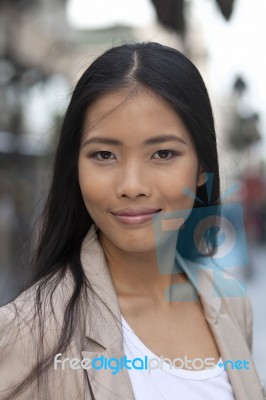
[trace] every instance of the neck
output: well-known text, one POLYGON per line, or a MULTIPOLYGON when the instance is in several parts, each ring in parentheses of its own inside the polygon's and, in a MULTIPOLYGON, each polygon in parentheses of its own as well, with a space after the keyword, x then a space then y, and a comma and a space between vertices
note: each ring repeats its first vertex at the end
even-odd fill
POLYGON ((135 296, 144 298, 148 297, 161 302, 165 302, 165 291, 171 286, 178 283, 183 283, 187 282, 186 274, 178 269, 176 263, 176 239, 170 240, 163 244, 162 248, 139 253, 125 251, 114 246, 111 243, 103 241, 99 236, 107 261, 110 273, 118 296, 128 296, 133 297, 135 296))

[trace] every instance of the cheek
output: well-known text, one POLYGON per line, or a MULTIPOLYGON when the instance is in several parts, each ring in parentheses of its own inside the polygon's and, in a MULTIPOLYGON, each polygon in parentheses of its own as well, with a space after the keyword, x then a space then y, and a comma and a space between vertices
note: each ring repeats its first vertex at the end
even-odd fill
POLYGON ((191 166, 190 168, 180 168, 180 171, 177 172, 176 170, 171 174, 160 182, 161 194, 166 196, 170 202, 181 202, 187 203, 188 207, 192 207, 194 203, 193 194, 196 195, 197 185, 197 176, 196 171, 197 171, 196 167, 191 166))
POLYGON ((99 174, 99 171, 96 172, 93 168, 88 168, 79 170, 79 182, 82 195, 85 206, 90 216, 97 225, 100 226, 104 223, 106 216, 105 217, 106 212, 110 207, 110 198, 113 191, 111 179, 105 174, 99 174))
POLYGON ((84 201, 86 205, 99 203, 101 201, 105 198, 104 192, 106 192, 106 187, 104 183, 99 177, 98 173, 97 176, 92 168, 89 169, 84 163, 80 162, 79 167, 79 183, 81 191, 84 201))
POLYGON ((104 206, 104 204, 106 196, 106 191, 102 189, 101 185, 97 185, 90 183, 84 183, 80 182, 80 185, 82 194, 85 204, 86 207, 90 213, 95 211, 96 209, 104 206))

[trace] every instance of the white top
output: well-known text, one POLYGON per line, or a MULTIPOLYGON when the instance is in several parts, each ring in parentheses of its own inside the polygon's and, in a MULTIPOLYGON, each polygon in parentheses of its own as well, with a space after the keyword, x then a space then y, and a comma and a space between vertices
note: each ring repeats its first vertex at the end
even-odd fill
MULTIPOLYGON (((131 368, 128 371, 136 400, 174 400, 178 399, 201 400, 235 400, 233 392, 226 370, 218 365, 223 362, 221 357, 216 366, 208 369, 204 369, 196 371, 179 368, 182 364, 176 364, 177 368, 172 367, 169 363, 162 360, 148 349, 140 339, 135 334, 122 315, 123 340, 124 350, 128 360, 132 360, 140 357, 143 361, 143 365, 140 360, 136 361, 128 366, 133 365, 139 369, 131 368), (157 359, 153 361, 153 365, 157 364, 159 367, 150 371, 147 366, 150 358, 157 359), (146 355, 146 364, 144 362, 146 355), (141 365, 144 368, 140 370, 141 365)), ((197 369, 200 364, 195 364, 197 369)))

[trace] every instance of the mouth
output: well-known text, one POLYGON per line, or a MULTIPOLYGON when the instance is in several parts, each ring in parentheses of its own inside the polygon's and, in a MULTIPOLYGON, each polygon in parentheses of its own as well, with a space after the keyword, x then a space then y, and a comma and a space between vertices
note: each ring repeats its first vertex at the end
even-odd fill
POLYGON ((148 211, 146 210, 141 213, 139 212, 138 214, 134 213, 133 215, 131 212, 131 215, 125 212, 124 214, 119 214, 111 213, 118 221, 124 224, 129 225, 136 225, 145 223, 152 220, 153 216, 159 213, 163 210, 161 209, 157 209, 159 210, 152 211, 148 211))

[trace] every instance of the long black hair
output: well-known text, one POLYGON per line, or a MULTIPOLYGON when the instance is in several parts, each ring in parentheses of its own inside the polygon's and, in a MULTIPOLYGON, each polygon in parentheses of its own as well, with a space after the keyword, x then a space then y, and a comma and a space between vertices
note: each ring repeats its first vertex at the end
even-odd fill
MULTIPOLYGON (((81 193, 78 177, 78 161, 83 125, 86 113, 91 104, 101 96, 119 89, 129 89, 132 97, 138 88, 145 88, 158 95, 167 102, 182 120, 192 137, 200 164, 205 172, 213 174, 212 192, 209 200, 205 185, 197 188, 196 196, 206 205, 217 205, 219 200, 219 171, 214 123, 211 105, 205 85, 199 72, 192 62, 176 49, 152 42, 143 43, 125 44, 110 49, 100 56, 88 67, 79 80, 73 92, 63 123, 53 166, 53 174, 49 194, 42 214, 39 220, 38 237, 34 239, 35 247, 31 263, 31 276, 22 291, 36 286, 35 317, 42 330, 44 315, 43 305, 49 297, 43 300, 43 293, 52 294, 67 272, 70 272, 73 279, 73 292, 64 311, 62 328, 57 346, 49 356, 44 357, 42 352, 38 363, 31 373, 5 400, 14 398, 34 379, 43 375, 51 363, 54 355, 65 350, 73 337, 77 325, 76 320, 81 313, 85 298, 92 289, 81 265, 80 253, 83 240, 93 222, 85 206, 81 193)), ((202 207, 202 203, 195 200, 194 208, 202 207)))

